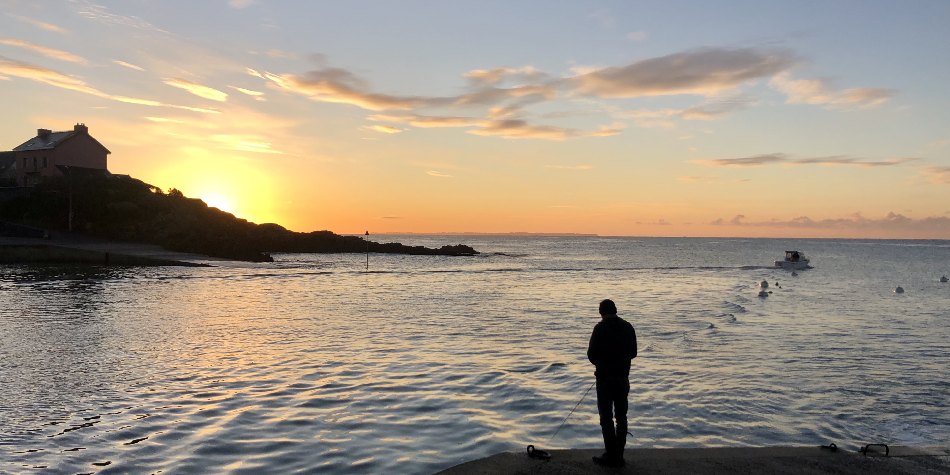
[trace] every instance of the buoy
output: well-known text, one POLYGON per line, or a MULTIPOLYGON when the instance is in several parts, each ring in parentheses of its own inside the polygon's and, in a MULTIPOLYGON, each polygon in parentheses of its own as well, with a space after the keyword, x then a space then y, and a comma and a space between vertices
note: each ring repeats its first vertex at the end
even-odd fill
POLYGON ((769 287, 769 283, 765 280, 763 280, 762 282, 761 280, 760 287, 764 289, 765 289, 769 287))
POLYGON ((901 294, 904 293, 904 289, 900 286, 898 286, 897 288, 896 286, 895 293, 901 294))
POLYGON ((758 296, 764 298, 764 297, 768 297, 770 292, 766 292, 765 290, 761 290, 758 294, 758 296))

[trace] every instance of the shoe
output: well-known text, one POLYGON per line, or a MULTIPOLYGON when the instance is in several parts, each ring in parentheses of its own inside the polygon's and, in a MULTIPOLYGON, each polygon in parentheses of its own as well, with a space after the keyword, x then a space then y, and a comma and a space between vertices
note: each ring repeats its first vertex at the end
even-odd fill
POLYGON ((593 456, 592 459, 594 463, 601 466, 614 468, 623 467, 625 464, 625 460, 622 458, 617 458, 605 452, 605 453, 600 456, 593 456))
POLYGON ((608 425, 610 426, 602 425, 602 435, 603 433, 605 452, 600 456, 591 457, 595 464, 607 467, 616 466, 612 463, 615 457, 614 452, 616 444, 616 434, 612 422, 608 425))
POLYGON ((605 453, 599 456, 593 456, 592 459, 595 464, 607 467, 613 466, 611 464, 612 459, 609 454, 605 452, 605 453))

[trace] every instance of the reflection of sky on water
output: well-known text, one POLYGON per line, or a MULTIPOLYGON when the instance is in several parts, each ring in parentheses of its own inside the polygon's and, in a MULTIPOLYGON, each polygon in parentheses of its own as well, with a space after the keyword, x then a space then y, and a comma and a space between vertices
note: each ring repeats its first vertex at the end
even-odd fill
POLYGON ((0 472, 41 465, 76 474, 108 467, 116 471, 196 473, 237 470, 428 473, 464 460, 533 443, 548 447, 595 447, 600 443, 593 397, 587 399, 552 442, 547 440, 592 380, 584 352, 599 300, 610 295, 637 327, 642 351, 634 366, 631 418, 639 446, 806 444, 874 440, 914 443, 946 439, 948 387, 940 377, 949 369, 946 325, 936 325, 950 300, 936 270, 923 273, 948 251, 941 247, 857 246, 831 241, 790 242, 767 240, 705 243, 700 240, 547 239, 479 238, 473 245, 487 253, 472 259, 370 255, 371 272, 363 272, 363 255, 280 255, 274 265, 238 264, 214 268, 3 269, 0 273, 0 379, 4 380, 0 416, 0 472), (764 267, 788 248, 805 247, 817 268, 797 276, 764 267), (757 282, 781 282, 767 301, 755 297, 757 282), (899 299, 890 290, 898 279, 909 292, 899 299))

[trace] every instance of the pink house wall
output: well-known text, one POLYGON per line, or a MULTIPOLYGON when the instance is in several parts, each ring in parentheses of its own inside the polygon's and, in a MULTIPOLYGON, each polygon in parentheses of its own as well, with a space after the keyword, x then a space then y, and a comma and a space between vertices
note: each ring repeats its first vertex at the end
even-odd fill
POLYGON ((97 169, 107 169, 107 152, 98 142, 93 139, 86 133, 79 133, 63 142, 53 150, 51 154, 53 165, 74 166, 97 169))
POLYGON ((88 130, 85 126, 77 124, 74 135, 62 141, 53 149, 26 151, 16 152, 16 160, 17 180, 21 185, 30 186, 36 184, 41 177, 63 176, 63 172, 56 166, 71 166, 107 170, 107 158, 109 151, 88 134, 88 130))

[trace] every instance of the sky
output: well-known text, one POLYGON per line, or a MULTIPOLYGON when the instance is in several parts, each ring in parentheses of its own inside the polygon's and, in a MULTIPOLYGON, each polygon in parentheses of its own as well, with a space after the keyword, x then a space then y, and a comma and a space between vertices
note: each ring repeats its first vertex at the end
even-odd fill
POLYGON ((876 1, 414 1, 173 0, 73 1, 0 0, 0 150, 9 150, 35 136, 37 129, 69 130, 78 122, 110 150, 109 169, 166 189, 174 188, 255 223, 275 222, 295 231, 329 230, 341 233, 400 233, 511 232, 654 236, 950 238, 950 1, 876 1))

